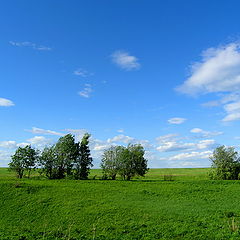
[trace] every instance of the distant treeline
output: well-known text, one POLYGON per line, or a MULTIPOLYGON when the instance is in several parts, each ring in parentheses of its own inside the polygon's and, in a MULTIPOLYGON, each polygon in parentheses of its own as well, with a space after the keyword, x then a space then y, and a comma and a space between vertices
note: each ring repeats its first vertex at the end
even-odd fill
MULTIPOLYGON (((29 177, 33 169, 37 169, 41 175, 45 176, 49 179, 63 179, 67 177, 84 180, 84 179, 88 179, 90 169, 93 165, 93 160, 90 153, 89 142, 90 134, 86 133, 83 137, 80 142, 76 142, 74 136, 70 134, 60 137, 56 144, 46 147, 41 151, 34 148, 30 145, 23 147, 18 147, 14 155, 12 155, 12 159, 9 165, 10 170, 15 171, 18 178, 25 176, 29 177)), ((147 161, 144 157, 145 149, 139 144, 130 144, 126 147, 122 146, 113 146, 103 152, 101 167, 103 171, 102 179, 116 179, 117 174, 121 176, 125 180, 130 180, 134 175, 144 176, 148 170, 147 165, 147 161)))

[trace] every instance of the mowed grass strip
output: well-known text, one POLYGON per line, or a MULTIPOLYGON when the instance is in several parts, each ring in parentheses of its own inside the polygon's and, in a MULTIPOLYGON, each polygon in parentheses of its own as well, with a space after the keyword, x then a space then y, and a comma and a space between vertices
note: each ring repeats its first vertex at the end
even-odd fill
POLYGON ((134 179, 133 181, 109 180, 99 180, 101 176, 101 170, 92 170, 90 178, 96 178, 96 180, 77 181, 73 180, 49 180, 35 176, 30 179, 17 180, 13 173, 9 173, 6 169, 0 169, 0 239, 240 239, 239 229, 240 203, 240 181, 213 181, 207 180, 208 169, 151 169, 145 178, 134 179), (164 181, 164 175, 174 175, 171 181, 164 181))

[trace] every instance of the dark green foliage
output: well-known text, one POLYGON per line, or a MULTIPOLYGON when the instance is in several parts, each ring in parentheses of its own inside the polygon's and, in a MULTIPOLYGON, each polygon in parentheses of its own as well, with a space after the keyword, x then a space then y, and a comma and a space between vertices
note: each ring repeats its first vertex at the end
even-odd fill
POLYGON ((77 156, 75 159, 74 164, 75 172, 74 170, 74 175, 75 179, 87 179, 89 174, 90 169, 93 165, 92 162, 93 160, 90 154, 89 143, 90 134, 86 133, 83 137, 80 144, 78 142, 77 152, 77 156))
POLYGON ((209 175, 211 179, 234 180, 236 180, 239 178, 240 168, 240 159, 238 155, 238 154, 233 147, 229 147, 221 146, 215 149, 212 156, 210 158, 212 162, 212 167, 209 175))
POLYGON ((109 149, 104 152, 102 159, 101 167, 105 176, 109 176, 111 179, 115 179, 117 174, 119 174, 125 180, 129 180, 136 175, 140 176, 144 176, 147 172, 148 170, 147 165, 147 161, 144 157, 144 152, 145 154, 144 148, 139 144, 130 144, 126 147, 120 146, 113 146, 109 149))
POLYGON ((11 170, 12 170, 16 172, 18 178, 22 178, 24 174, 24 172, 27 172, 28 173, 28 177, 30 177, 31 170, 35 167, 37 162, 38 156, 38 151, 37 151, 30 146, 32 145, 28 145, 24 147, 18 147, 18 148, 13 156, 12 154, 12 160, 9 164, 10 171, 11 170))

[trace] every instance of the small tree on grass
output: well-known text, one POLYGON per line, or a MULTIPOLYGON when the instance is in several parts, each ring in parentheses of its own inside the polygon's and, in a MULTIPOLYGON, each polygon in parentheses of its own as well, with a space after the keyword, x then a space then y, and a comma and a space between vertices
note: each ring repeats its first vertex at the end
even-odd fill
POLYGON ((73 164, 76 159, 78 155, 77 143, 76 145, 75 140, 75 139, 73 135, 71 134, 67 134, 59 139, 54 148, 54 151, 56 155, 56 159, 57 176, 55 176, 59 179, 60 179, 64 178, 67 175, 72 175, 72 172, 73 164))
POLYGON ((129 144, 121 153, 120 160, 119 173, 123 178, 125 180, 129 180, 133 177, 137 175, 139 176, 143 176, 147 173, 148 169, 147 166, 147 161, 144 157, 145 151, 142 145, 138 144, 129 144))
POLYGON ((32 145, 28 145, 24 147, 19 147, 16 151, 14 155, 11 156, 12 160, 9 164, 10 171, 11 170, 12 170, 16 172, 18 178, 22 178, 24 174, 24 172, 27 172, 29 178, 30 176, 32 168, 33 170, 36 166, 36 165, 38 157, 38 151, 37 151, 30 146, 32 145))
POLYGON ((80 143, 78 143, 77 158, 76 158, 74 163, 75 169, 74 175, 75 179, 88 179, 88 174, 89 176, 90 168, 94 165, 92 164, 93 160, 90 153, 89 144, 89 139, 91 135, 87 133, 83 136, 83 137, 80 143))
POLYGON ((211 171, 209 175, 211 179, 234 180, 237 180, 239 176, 240 170, 240 159, 238 155, 238 152, 232 147, 220 146, 215 149, 210 159, 212 162, 211 171))
POLYGON ((57 162, 58 164, 57 156, 55 150, 55 146, 53 145, 54 146, 46 147, 44 148, 39 159, 39 165, 40 169, 39 170, 43 173, 45 173, 46 177, 50 179, 57 179, 59 174, 58 173, 58 167, 57 162))

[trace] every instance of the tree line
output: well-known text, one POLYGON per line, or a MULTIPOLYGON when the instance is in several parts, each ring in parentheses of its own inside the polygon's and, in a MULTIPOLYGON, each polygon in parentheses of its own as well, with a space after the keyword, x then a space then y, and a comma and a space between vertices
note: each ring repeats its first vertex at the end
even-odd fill
MULTIPOLYGON (((76 142, 74 136, 70 134, 60 137, 56 144, 45 147, 42 151, 35 149, 30 145, 23 147, 19 147, 15 152, 9 165, 9 169, 15 171, 18 178, 22 178, 24 176, 30 177, 32 170, 37 169, 40 174, 43 175, 49 179, 62 179, 68 177, 81 180, 88 179, 91 167, 93 167, 93 160, 90 153, 89 142, 90 134, 86 133, 82 138, 80 142, 76 142)), ((102 169, 103 174, 102 179, 110 179, 115 180, 117 175, 121 176, 125 180, 129 180, 136 176, 143 176, 148 172, 147 161, 144 156, 145 150, 141 144, 130 144, 127 146, 112 146, 104 151, 102 157, 100 166, 102 169)), ((236 180, 240 179, 240 160, 239 153, 232 147, 227 147, 223 145, 216 148, 210 158, 212 163, 209 175, 210 179, 229 180, 236 180)))
MULTIPOLYGON (((83 137, 80 142, 76 142, 75 138, 72 134, 68 134, 62 137, 60 137, 56 144, 46 147, 41 151, 34 148, 30 145, 23 147, 19 147, 15 152, 9 165, 9 169, 16 172, 17 177, 21 178, 24 176, 30 177, 31 171, 37 169, 40 174, 43 175, 49 179, 63 179, 67 177, 83 180, 88 178, 92 166, 93 168, 93 160, 90 153, 89 142, 90 134, 86 133, 83 137)), ((145 151, 143 147, 139 144, 130 144, 126 147, 122 146, 112 146, 104 151, 101 162, 101 166, 103 173, 102 179, 116 179, 117 174, 125 180, 129 180, 136 175, 143 176, 148 172, 147 161, 144 157, 145 151)))

